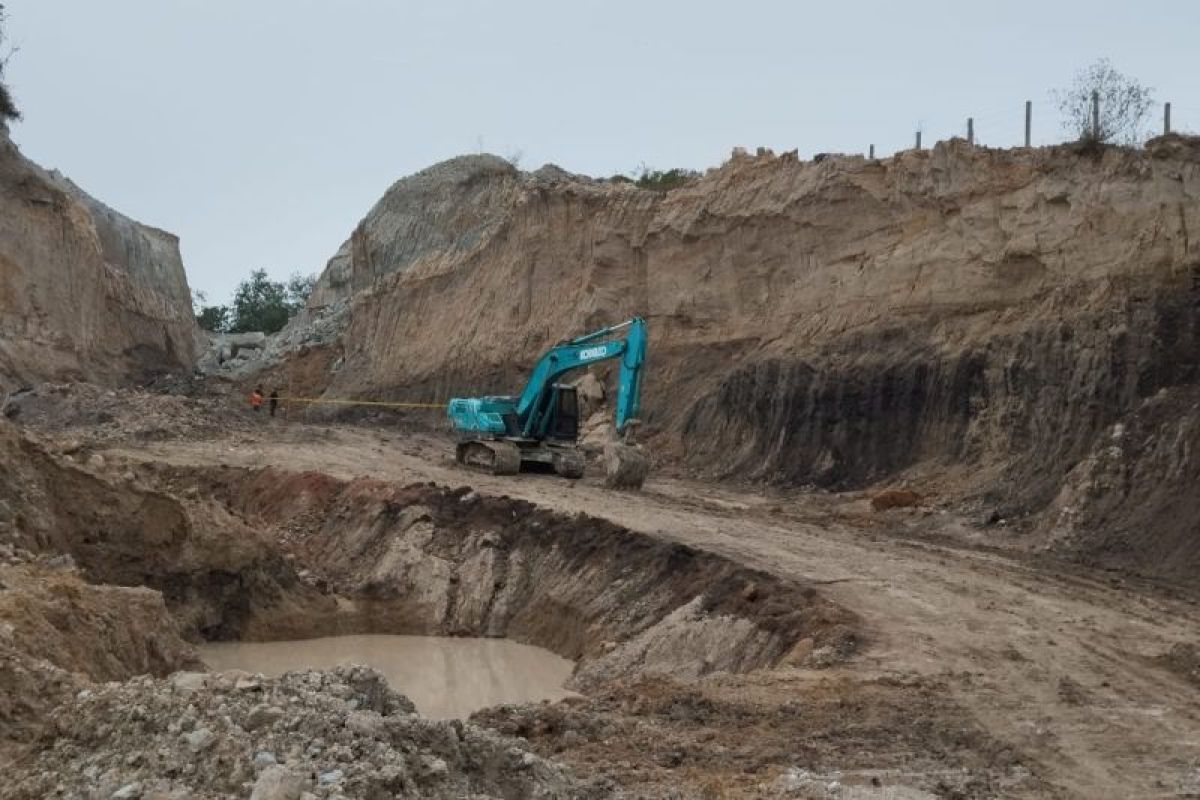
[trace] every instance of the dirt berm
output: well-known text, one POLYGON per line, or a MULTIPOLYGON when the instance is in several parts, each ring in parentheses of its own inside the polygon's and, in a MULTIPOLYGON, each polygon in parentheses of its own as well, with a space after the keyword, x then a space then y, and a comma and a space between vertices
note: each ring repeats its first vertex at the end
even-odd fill
MULTIPOLYGON (((1173 136, 1152 140, 1144 149, 1059 147, 992 151, 956 140, 878 160, 834 155, 806 163, 792 154, 739 154, 686 187, 663 193, 574 175, 552 167, 524 174, 490 155, 457 158, 395 183, 329 263, 304 315, 270 347, 269 375, 296 393, 435 401, 455 395, 513 391, 538 353, 559 338, 636 314, 648 317, 651 341, 643 414, 657 456, 708 476, 845 489, 898 479, 983 505, 1009 520, 1043 510, 1059 494, 1070 471, 1107 445, 1112 429, 1158 394, 1196 386, 1200 368, 1200 139, 1173 136)), ((1132 471, 1158 474, 1161 496, 1191 494, 1197 447, 1191 428, 1184 448, 1129 448, 1123 458, 1170 458, 1170 469, 1126 465, 1132 471)), ((1070 546, 1102 562, 1130 528, 1071 504, 1100 524, 1070 546)), ((1150 534, 1167 542, 1195 541, 1195 523, 1174 515, 1150 534)), ((1145 418, 1137 427, 1154 439, 1177 435, 1145 418)), ((1043 520, 1051 547, 1062 540, 1054 513, 1043 520)), ((1194 547, 1184 557, 1185 570, 1198 564, 1194 547)))

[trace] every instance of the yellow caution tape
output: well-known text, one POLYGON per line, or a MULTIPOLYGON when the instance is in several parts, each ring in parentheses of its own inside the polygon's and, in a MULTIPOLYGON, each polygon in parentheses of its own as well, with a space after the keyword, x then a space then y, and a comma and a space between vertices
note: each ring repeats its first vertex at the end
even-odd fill
POLYGON ((354 400, 286 397, 278 397, 278 402, 291 402, 317 404, 334 404, 380 406, 402 408, 446 408, 446 403, 409 403, 374 401, 354 400))

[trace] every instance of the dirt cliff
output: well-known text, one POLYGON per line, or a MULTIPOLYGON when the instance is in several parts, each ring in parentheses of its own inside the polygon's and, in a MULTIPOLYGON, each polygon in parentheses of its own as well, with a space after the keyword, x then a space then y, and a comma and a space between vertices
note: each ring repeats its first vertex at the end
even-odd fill
POLYGON ((46 380, 139 381, 163 372, 193 367, 199 335, 191 311, 190 294, 175 235, 132 221, 95 200, 61 175, 44 170, 23 157, 5 133, 0 132, 0 392, 46 380))
MULTIPOLYGON (((327 267, 302 326, 336 316, 341 335, 328 344, 293 348, 279 376, 306 391, 425 400, 514 389, 536 355, 556 339, 636 313, 650 321, 651 351, 643 413, 658 452, 704 473, 787 484, 850 488, 901 478, 988 499, 1006 518, 1043 508, 1058 496, 1066 476, 1109 436, 1110 429, 1162 390, 1196 385, 1200 367, 1200 141, 1171 135, 1138 150, 1057 148, 990 150, 955 141, 881 160, 836 156, 805 162, 790 154, 740 154, 687 187, 664 193, 574 176, 552 167, 526 174, 489 155, 458 158, 397 182, 368 214, 327 267)), ((1190 491, 1185 475, 1195 474, 1195 427, 1178 434, 1189 438, 1156 491, 1171 495, 1190 491)))

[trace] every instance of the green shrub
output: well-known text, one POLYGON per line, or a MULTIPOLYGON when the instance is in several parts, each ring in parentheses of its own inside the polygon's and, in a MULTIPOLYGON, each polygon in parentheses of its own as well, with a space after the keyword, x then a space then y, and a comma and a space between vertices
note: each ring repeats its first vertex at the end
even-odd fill
POLYGON ((640 188, 658 191, 668 191, 685 186, 697 180, 700 176, 699 172, 682 168, 675 168, 668 170, 653 170, 647 167, 643 167, 634 184, 640 188))

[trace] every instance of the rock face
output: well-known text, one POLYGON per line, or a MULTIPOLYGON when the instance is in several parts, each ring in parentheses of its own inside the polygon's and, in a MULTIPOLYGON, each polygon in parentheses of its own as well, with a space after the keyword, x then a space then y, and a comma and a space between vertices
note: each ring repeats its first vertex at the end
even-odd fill
MULTIPOLYGON (((1137 150, 1082 151, 1070 146, 997 152, 955 141, 881 160, 836 156, 804 163, 791 154, 738 155, 692 185, 663 194, 547 169, 526 175, 491 157, 458 158, 395 184, 332 260, 312 298, 313 314, 336 303, 343 330, 332 344, 298 348, 280 369, 295 385, 341 397, 365 394, 423 400, 513 390, 537 354, 559 338, 636 314, 648 317, 651 341, 643 416, 657 453, 712 474, 788 484, 851 488, 898 476, 951 475, 955 487, 994 500, 1007 516, 1043 508, 1059 495, 1065 477, 1122 420, 1161 390, 1196 385, 1200 373, 1200 147, 1195 139, 1170 135, 1137 150)), ((1183 469, 1162 492, 1189 492, 1183 469)))
POLYGON ((175 235, 136 223, 96 201, 60 174, 45 171, 23 157, 4 133, 0 132, 0 391, 46 380, 85 379, 104 383, 145 379, 160 373, 191 368, 195 361, 199 333, 191 313, 190 294, 175 235))

